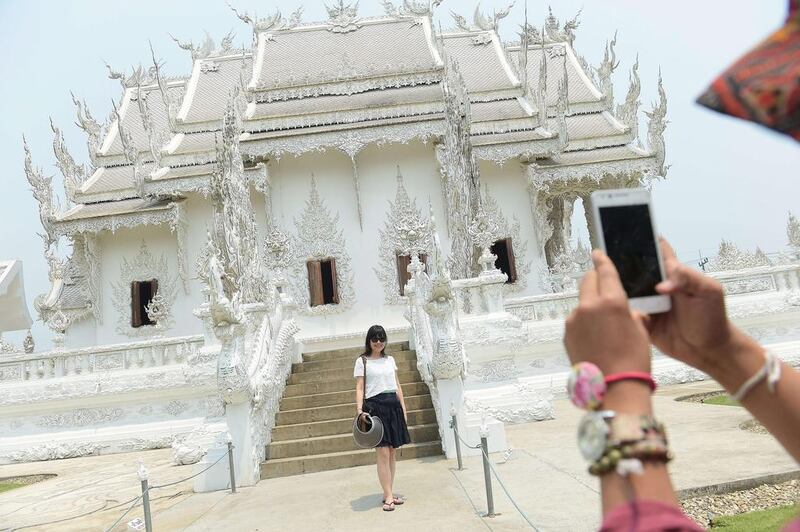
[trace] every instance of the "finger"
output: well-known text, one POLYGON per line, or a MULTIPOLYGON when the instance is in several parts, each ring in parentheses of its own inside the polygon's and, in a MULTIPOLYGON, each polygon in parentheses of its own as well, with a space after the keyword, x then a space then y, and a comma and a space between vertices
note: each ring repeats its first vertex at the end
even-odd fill
POLYGON ((680 264, 672 247, 666 239, 662 237, 659 238, 662 256, 663 259, 667 277, 669 277, 670 273, 680 264))
POLYGON ((652 331, 656 321, 649 315, 642 313, 638 311, 633 311, 634 319, 640 322, 645 328, 649 335, 652 331))
POLYGON ((591 269, 585 273, 581 281, 579 289, 579 303, 586 303, 597 298, 598 297, 597 274, 595 270, 591 269))
POLYGON ((597 282, 599 294, 606 296, 626 298, 626 296, 618 273, 613 263, 607 255, 599 250, 592 251, 592 258, 597 274, 597 282))

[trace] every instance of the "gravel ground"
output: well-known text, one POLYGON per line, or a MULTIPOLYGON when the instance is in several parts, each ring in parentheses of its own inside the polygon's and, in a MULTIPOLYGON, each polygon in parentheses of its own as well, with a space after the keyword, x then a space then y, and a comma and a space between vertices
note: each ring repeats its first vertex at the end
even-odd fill
POLYGON ((709 511, 715 516, 732 515, 794 504, 800 500, 800 480, 793 480, 773 485, 765 484, 752 489, 717 495, 709 495, 692 498, 681 501, 684 512, 699 524, 705 527, 709 526, 709 511))
POLYGON ((29 475, 13 477, 8 477, 0 478, 0 482, 4 483, 24 485, 28 485, 52 478, 57 475, 51 474, 41 474, 39 475, 29 475))
POLYGON ((706 392, 685 396, 675 398, 676 401, 686 402, 703 403, 707 399, 725 394, 726 392, 723 390, 716 391, 706 392))

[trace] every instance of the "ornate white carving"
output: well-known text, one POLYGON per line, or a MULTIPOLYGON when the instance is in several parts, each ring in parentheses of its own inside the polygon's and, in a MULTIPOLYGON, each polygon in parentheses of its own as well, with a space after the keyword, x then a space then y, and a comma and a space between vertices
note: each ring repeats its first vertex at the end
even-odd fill
POLYGON ((473 375, 485 383, 497 382, 509 380, 513 379, 522 374, 522 372, 518 370, 513 356, 503 358, 494 360, 480 364, 477 368, 470 370, 470 374, 473 375))
POLYGON ((512 1, 506 8, 499 10, 495 9, 492 15, 486 15, 481 11, 479 3, 473 14, 473 23, 471 26, 464 17, 456 13, 451 11, 451 14, 458 28, 466 32, 477 31, 498 31, 499 21, 508 16, 515 2, 512 1))
POLYGON ((665 147, 664 132, 668 123, 666 119, 667 107, 667 102, 660 70, 659 71, 658 89, 659 97, 659 103, 654 103, 651 112, 645 112, 649 119, 648 124, 648 145, 651 152, 656 157, 656 175, 665 177, 668 171, 669 165, 665 165, 665 147))
POLYGON ((125 131, 122 125, 122 118, 115 103, 112 102, 113 111, 120 140, 122 144, 125 160, 132 165, 134 187, 137 195, 144 198, 144 184, 146 175, 143 168, 144 158, 139 151, 130 132, 125 131))
POLYGON ((741 249, 734 243, 723 239, 720 244, 718 251, 717 257, 713 259, 707 267, 707 270, 713 272, 720 271, 739 270, 763 266, 769 266, 770 262, 766 255, 758 248, 752 253, 741 249))
POLYGON ((800 258, 800 220, 789 211, 786 230, 788 244, 793 250, 797 258, 800 258))
POLYGON ((168 403, 163 409, 170 415, 174 417, 178 416, 184 412, 189 408, 188 404, 182 401, 177 400, 173 400, 168 403))
POLYGON ((130 261, 123 256, 118 282, 112 285, 113 292, 112 299, 117 315, 117 332, 130 337, 140 337, 152 335, 154 331, 161 332, 170 328, 173 322, 172 309, 176 296, 176 278, 170 275, 166 256, 162 254, 158 259, 153 256, 143 241, 138 254, 130 261), (135 281, 144 281, 157 278, 158 282, 157 294, 161 294, 161 306, 163 318, 153 325, 145 325, 135 328, 131 326, 131 303, 130 299, 131 283, 135 281))
POLYGON ((331 7, 325 5, 329 18, 328 23, 329 27, 329 31, 336 33, 348 33, 356 30, 361 26, 358 22, 358 1, 354 4, 345 4, 343 0, 339 0, 331 7))
POLYGON ((616 60, 616 53, 614 49, 616 44, 617 36, 615 31, 613 39, 606 43, 604 58, 599 67, 595 68, 599 79, 600 89, 603 94, 605 105, 608 110, 612 110, 614 103, 612 75, 619 65, 619 61, 616 60))
POLYGON ((67 149, 61 130, 55 126, 51 116, 50 121, 51 128, 54 134, 53 149, 57 161, 56 165, 59 169, 64 179, 64 184, 66 197, 71 201, 75 202, 75 194, 83 183, 87 177, 87 171, 84 165, 78 165, 67 149))
MULTIPOLYGON (((338 132, 325 132, 327 133, 301 135, 297 138, 289 137, 280 137, 275 139, 251 140, 241 146, 242 155, 249 157, 257 157, 267 154, 276 159, 288 155, 296 156, 311 152, 321 152, 329 148, 339 149, 347 154, 347 149, 342 144, 342 140, 349 138, 338 132)), ((387 144, 406 144, 414 140, 419 140, 426 142, 442 136, 444 130, 442 122, 433 120, 420 123, 413 123, 378 127, 360 130, 359 137, 363 145, 373 144, 380 146, 387 144)))
POLYGON ((263 301, 266 293, 266 284, 260 256, 259 238, 249 190, 249 184, 244 175, 244 169, 239 147, 239 134, 241 127, 235 102, 237 95, 236 90, 229 99, 223 123, 223 140, 221 149, 217 156, 218 167, 211 177, 210 196, 214 211, 213 237, 217 247, 226 278, 232 284, 229 294, 237 293, 241 303, 250 303, 263 301))
POLYGON ((63 413, 43 416, 35 421, 36 426, 54 428, 77 427, 83 427, 113 422, 122 418, 124 414, 124 410, 120 408, 102 407, 97 408, 81 408, 63 413))
POLYGON ((383 6, 386 14, 390 16, 400 17, 433 16, 433 10, 444 1, 442 0, 429 0, 425 1, 413 0, 402 0, 402 4, 397 7, 389 0, 379 0, 383 6))
POLYGON ((296 271, 301 272, 292 282, 301 289, 295 291, 299 296, 298 301, 302 301, 301 312, 306 315, 325 315, 343 312, 352 306, 355 301, 354 280, 350 258, 340 226, 338 213, 333 217, 326 204, 321 199, 317 190, 315 179, 312 175, 309 197, 306 201, 304 212, 295 221, 299 239, 296 271), (321 260, 334 257, 336 269, 339 303, 322 305, 311 307, 307 273, 303 275, 306 269, 306 261, 321 260))
POLYGON ((211 35, 206 30, 204 38, 200 45, 195 46, 192 41, 182 42, 174 36, 169 34, 173 41, 182 49, 190 52, 192 60, 201 59, 218 56, 229 55, 234 54, 233 45, 233 31, 231 31, 221 39, 219 47, 217 47, 211 35))
POLYGON ((470 134, 470 120, 469 101, 464 82, 457 64, 451 61, 448 67, 448 75, 443 83, 445 107, 446 127, 444 142, 437 147, 436 153, 440 167, 448 231, 451 243, 451 254, 448 260, 448 267, 455 278, 465 278, 470 276, 474 267, 473 262, 473 247, 466 233, 478 205, 480 173, 472 149, 470 134))
POLYGON ((527 285, 529 274, 531 270, 532 261, 528 259, 527 252, 528 242, 521 239, 521 225, 516 215, 512 215, 512 221, 510 225, 497 201, 490 193, 488 185, 484 185, 484 192, 482 198, 482 207, 489 221, 488 225, 491 229, 489 246, 498 240, 510 238, 512 242, 514 256, 517 273, 517 278, 516 282, 504 285, 504 293, 509 294, 523 290, 527 285))
POLYGON ((78 253, 73 253, 73 257, 70 262, 75 263, 85 278, 86 282, 87 294, 91 307, 92 312, 98 324, 102 324, 102 288, 103 284, 102 277, 101 261, 102 257, 100 244, 96 234, 91 233, 77 235, 73 237, 73 249, 80 248, 78 253))
POLYGON ((128 75, 119 71, 115 71, 108 63, 104 63, 109 73, 107 78, 114 80, 118 80, 122 86, 123 90, 129 88, 140 86, 145 86, 157 83, 156 76, 156 70, 152 67, 145 69, 141 64, 132 68, 131 74, 128 75))
POLYGON ((23 450, 18 450, 6 453, 0 454, 0 462, 15 463, 74 458, 84 456, 91 456, 100 454, 106 445, 97 443, 81 442, 72 443, 70 442, 62 442, 58 443, 46 443, 23 450))
POLYGON ((383 230, 379 230, 380 249, 379 254, 380 261, 379 266, 373 269, 384 288, 385 304, 398 304, 404 302, 406 298, 400 295, 396 256, 401 255, 428 254, 430 246, 430 228, 416 204, 416 200, 411 200, 403 183, 403 177, 398 166, 397 173, 397 188, 394 202, 389 202, 386 219, 383 230))
POLYGON ((254 34, 258 32, 277 31, 295 28, 301 21, 302 17, 303 7, 301 6, 290 15, 289 19, 285 19, 279 10, 278 10, 271 16, 260 19, 251 17, 247 11, 239 12, 228 3, 229 8, 233 11, 238 18, 252 27, 254 34))
POLYGON ((631 70, 629 77, 630 85, 624 103, 617 106, 616 111, 616 115, 626 126, 630 128, 630 136, 632 140, 638 139, 638 114, 640 103, 639 99, 641 88, 641 84, 638 71, 639 63, 638 54, 636 60, 631 70))
POLYGON ((469 397, 465 398, 465 406, 468 412, 476 413, 485 416, 494 418, 505 423, 514 424, 555 419, 555 410, 551 394, 545 395, 533 392, 516 394, 513 399, 513 403, 509 405, 503 405, 491 406, 482 401, 469 397))
POLYGON ((575 31, 580 25, 579 19, 582 9, 578 11, 573 18, 564 23, 563 28, 561 28, 560 23, 553 14, 551 7, 548 7, 548 16, 545 23, 543 34, 550 42, 567 42, 571 47, 576 37, 575 31))
POLYGON ((91 114, 89 109, 85 102, 80 101, 71 93, 72 100, 76 107, 77 119, 76 125, 87 135, 87 147, 90 159, 94 163, 96 155, 102 145, 102 141, 108 131, 108 127, 107 123, 102 125, 97 122, 91 114))
POLYGON ((45 252, 47 252, 55 239, 53 228, 53 222, 59 210, 59 208, 54 197, 52 187, 52 176, 48 177, 44 176, 41 169, 33 166, 31 153, 26 140, 23 135, 23 146, 25 154, 24 166, 26 177, 31 187, 32 192, 39 205, 39 216, 45 234, 41 235, 44 241, 45 252))
POLYGON ((25 353, 30 354, 34 352, 35 348, 34 338, 33 337, 30 329, 29 329, 23 342, 23 349, 25 353))

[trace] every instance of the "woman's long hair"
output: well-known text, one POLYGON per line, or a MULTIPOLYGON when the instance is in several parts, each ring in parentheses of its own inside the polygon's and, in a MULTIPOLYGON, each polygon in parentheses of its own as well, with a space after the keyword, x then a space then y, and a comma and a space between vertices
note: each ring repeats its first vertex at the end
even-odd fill
POLYGON ((383 339, 384 345, 380 355, 384 357, 386 356, 385 350, 387 343, 387 335, 385 329, 380 325, 373 325, 368 329, 365 340, 365 349, 362 355, 368 357, 372 354, 371 344, 371 340, 376 339, 383 339))

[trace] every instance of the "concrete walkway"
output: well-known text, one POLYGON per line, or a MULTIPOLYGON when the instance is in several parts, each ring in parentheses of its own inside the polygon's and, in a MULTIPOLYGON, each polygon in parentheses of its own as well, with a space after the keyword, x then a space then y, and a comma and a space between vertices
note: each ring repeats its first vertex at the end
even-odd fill
MULTIPOLYGON (((428 458, 398 463, 396 491, 407 496, 407 503, 390 513, 380 511, 380 494, 373 466, 265 480, 232 496, 229 492, 192 494, 190 481, 152 492, 152 510, 155 531, 187 530, 191 531, 354 530, 381 528, 386 531, 423 529, 433 531, 524 530, 528 527, 495 480, 494 485, 496 518, 481 517, 486 510, 483 473, 479 457, 468 457, 463 471, 457 471, 455 460, 428 458)), ((56 473, 59 477, 0 494, 0 531, 84 515, 74 519, 33 528, 37 530, 105 530, 130 506, 121 504, 141 493, 135 467, 141 457, 150 471, 150 484, 163 484, 191 475, 191 466, 170 466, 168 449, 141 453, 0 466, 0 477, 25 474, 56 473)), ((589 475, 575 445, 575 429, 581 413, 565 401, 558 401, 555 420, 506 427, 511 451, 491 455, 500 478, 521 508, 540 530, 567 531, 596 530, 600 517, 598 481, 589 475)), ((673 401, 675 397, 719 389, 714 382, 674 386, 660 391, 655 398, 656 413, 667 425, 676 459, 670 467, 677 489, 685 489, 797 470, 797 465, 770 436, 741 431, 737 425, 750 418, 742 408, 673 401)), ((141 506, 137 506, 121 523, 142 516, 141 506)))

